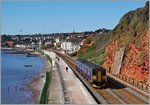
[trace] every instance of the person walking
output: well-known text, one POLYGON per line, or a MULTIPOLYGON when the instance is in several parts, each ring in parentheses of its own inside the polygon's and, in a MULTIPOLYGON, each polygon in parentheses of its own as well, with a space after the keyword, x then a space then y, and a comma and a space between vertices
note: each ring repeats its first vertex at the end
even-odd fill
POLYGON ((68 67, 66 67, 66 72, 68 72, 68 67))

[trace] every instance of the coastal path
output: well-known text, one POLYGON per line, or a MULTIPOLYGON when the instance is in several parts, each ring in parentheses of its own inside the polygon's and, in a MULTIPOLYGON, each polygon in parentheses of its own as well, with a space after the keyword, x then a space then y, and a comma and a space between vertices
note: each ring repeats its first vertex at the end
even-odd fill
POLYGON ((96 102, 88 91, 84 86, 80 80, 78 79, 70 67, 58 56, 53 52, 49 51, 51 52, 46 51, 46 55, 47 53, 52 59, 52 64, 53 68, 51 74, 52 72, 52 79, 50 84, 49 93, 49 103, 52 104, 97 104, 96 102), (66 68, 67 66, 67 70, 66 68))

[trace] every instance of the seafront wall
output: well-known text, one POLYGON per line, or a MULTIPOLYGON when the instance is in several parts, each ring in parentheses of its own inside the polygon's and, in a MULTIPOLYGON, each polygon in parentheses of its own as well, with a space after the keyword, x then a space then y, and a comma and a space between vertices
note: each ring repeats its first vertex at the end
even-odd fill
POLYGON ((82 83, 76 76, 72 70, 64 60, 53 52, 51 51, 44 51, 45 54, 49 55, 52 59, 52 70, 51 81, 49 89, 49 104, 96 104, 96 101, 94 99, 82 83), (65 67, 68 67, 68 70, 66 71, 65 67))
POLYGON ((60 74, 59 74, 55 64, 55 60, 54 60, 56 56, 56 54, 45 50, 43 52, 49 56, 50 56, 51 60, 52 58, 51 74, 51 81, 49 87, 49 92, 48 90, 49 94, 49 99, 48 104, 64 104, 65 103, 64 99, 65 98, 61 96, 63 96, 63 92, 60 76, 60 74))
POLYGON ((51 67, 52 67, 52 60, 49 55, 46 54, 44 54, 44 52, 41 52, 42 54, 44 54, 44 57, 46 57, 45 61, 47 64, 49 64, 47 65, 48 67, 46 71, 45 83, 44 83, 43 89, 42 88, 41 97, 40 97, 40 104, 48 104, 48 100, 49 100, 49 86, 51 81, 51 67), (49 66, 48 65, 49 65, 49 66))

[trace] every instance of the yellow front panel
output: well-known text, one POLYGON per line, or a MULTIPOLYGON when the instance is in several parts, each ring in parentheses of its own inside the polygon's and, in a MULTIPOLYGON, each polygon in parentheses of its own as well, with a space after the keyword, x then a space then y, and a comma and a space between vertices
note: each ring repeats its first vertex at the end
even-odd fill
POLYGON ((101 81, 101 73, 102 72, 98 71, 98 75, 97 79, 98 77, 98 81, 101 81))
POLYGON ((95 75, 91 78, 94 80, 96 80, 96 76, 95 75))
POLYGON ((101 78, 103 78, 103 82, 107 83, 107 79, 106 75, 101 78))

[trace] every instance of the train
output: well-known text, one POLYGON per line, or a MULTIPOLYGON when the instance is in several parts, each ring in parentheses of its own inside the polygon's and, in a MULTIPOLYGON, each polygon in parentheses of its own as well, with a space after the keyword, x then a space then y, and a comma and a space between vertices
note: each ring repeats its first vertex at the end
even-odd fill
POLYGON ((77 58, 79 59, 76 59, 76 70, 90 83, 93 87, 97 88, 101 88, 106 86, 107 82, 106 69, 95 64, 91 62, 81 58, 77 58))

